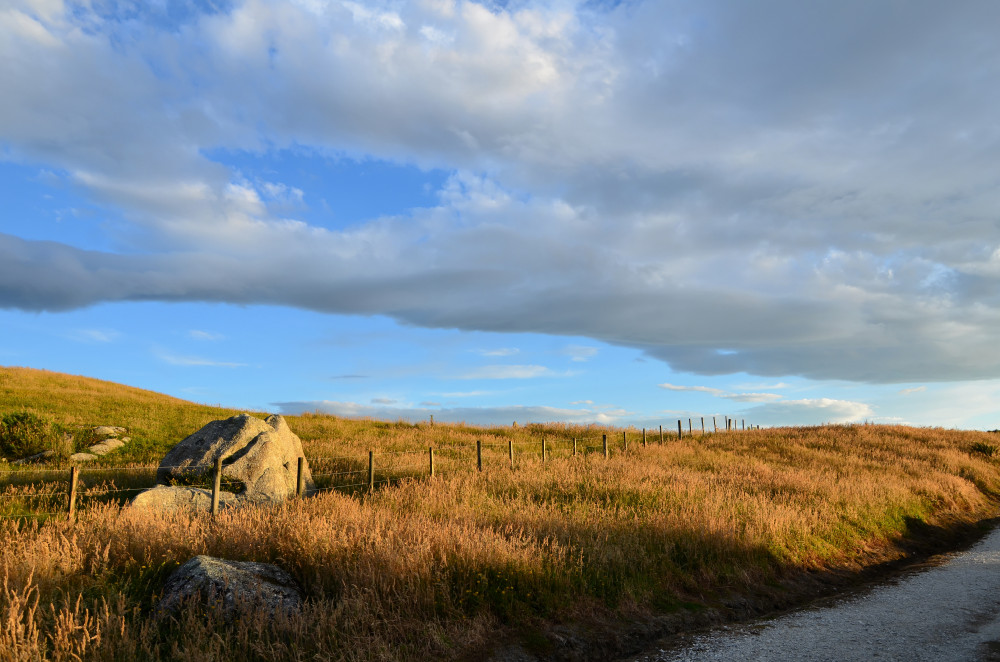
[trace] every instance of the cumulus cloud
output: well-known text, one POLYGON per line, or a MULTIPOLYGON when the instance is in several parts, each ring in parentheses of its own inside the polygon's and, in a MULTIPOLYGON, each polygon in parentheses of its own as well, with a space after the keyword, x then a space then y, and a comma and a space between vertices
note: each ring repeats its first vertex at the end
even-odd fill
POLYGON ((988 378, 1000 374, 1000 231, 996 226, 999 135, 994 118, 1000 91, 981 82, 1000 76, 1000 45, 992 31, 1000 16, 997 3, 870 3, 732 2, 512 3, 506 8, 472 2, 385 4, 246 1, 209 12, 167 16, 154 7, 120 16, 85 5, 16 0, 0 13, 0 155, 62 175, 108 215, 106 252, 0 233, 0 307, 57 311, 116 301, 198 301, 286 305, 333 313, 386 315, 425 327, 580 336, 639 349, 677 369, 706 375, 738 373, 880 382, 913 382, 988 378), (284 182, 250 178, 210 158, 212 149, 266 153, 305 149, 452 171, 436 206, 339 229, 309 225, 294 215, 306 192, 284 182))

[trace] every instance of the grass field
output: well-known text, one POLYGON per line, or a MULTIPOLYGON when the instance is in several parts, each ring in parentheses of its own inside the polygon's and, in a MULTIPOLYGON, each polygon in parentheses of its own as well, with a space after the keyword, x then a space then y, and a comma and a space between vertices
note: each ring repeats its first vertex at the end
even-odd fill
MULTIPOLYGON (((375 451, 383 483, 376 491, 332 489, 278 508, 225 511, 214 521, 202 514, 181 513, 155 518, 94 497, 73 524, 65 519, 0 518, 0 660, 218 660, 387 660, 480 658, 512 642, 541 656, 564 654, 553 631, 568 627, 585 641, 604 627, 727 609, 736 604, 778 604, 794 598, 799 581, 828 572, 842 576, 900 556, 909 541, 961 529, 996 514, 1000 472, 993 453, 997 439, 989 433, 881 426, 790 428, 651 439, 644 448, 635 429, 625 452, 620 430, 554 425, 494 428, 358 421, 310 415, 286 418, 316 466, 366 468, 368 449, 375 451), (168 573, 201 552, 231 559, 276 562, 294 575, 306 590, 308 606, 294 618, 256 618, 229 625, 201 612, 161 621, 149 616, 168 573), (433 445, 440 458, 438 476, 426 477, 426 450, 433 445), (484 472, 475 471, 474 441, 485 443, 484 472), (602 433, 613 443, 609 458, 598 449, 602 433), (507 454, 510 441, 518 450, 513 471, 507 454), (540 451, 543 437, 550 451, 544 463, 540 451), (580 455, 572 456, 572 438, 578 439, 580 455)), ((66 426, 120 425, 128 427, 135 446, 101 460, 104 482, 91 481, 91 490, 137 480, 131 466, 155 461, 172 445, 205 423, 234 413, 113 384, 34 370, 0 368, 0 411, 32 411, 66 426)), ((58 481, 38 485, 31 469, 5 473, 5 495, 57 490, 58 481)))

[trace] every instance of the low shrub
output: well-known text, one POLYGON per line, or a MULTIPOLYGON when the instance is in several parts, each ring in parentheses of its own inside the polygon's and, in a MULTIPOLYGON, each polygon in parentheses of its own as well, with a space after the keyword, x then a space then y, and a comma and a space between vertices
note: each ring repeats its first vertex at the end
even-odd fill
POLYGON ((53 448, 56 444, 56 440, 62 440, 63 436, 61 429, 57 429, 49 420, 36 414, 28 412, 7 413, 0 417, 0 453, 9 458, 20 458, 53 448))
POLYGON ((997 451, 997 446, 992 444, 980 441, 973 443, 970 450, 971 453, 983 455, 985 457, 993 457, 997 451))

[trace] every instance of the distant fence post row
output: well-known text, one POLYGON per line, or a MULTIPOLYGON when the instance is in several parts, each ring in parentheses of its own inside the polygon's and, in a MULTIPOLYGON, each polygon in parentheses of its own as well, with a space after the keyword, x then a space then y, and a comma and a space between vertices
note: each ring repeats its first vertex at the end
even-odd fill
MULTIPOLYGON (((80 466, 71 466, 69 471, 67 492, 50 492, 46 495, 67 496, 66 514, 71 521, 76 515, 80 481, 80 466)), ((376 484, 375 473, 376 466, 375 451, 370 449, 368 453, 367 471, 361 470, 319 475, 367 474, 365 483, 356 483, 349 485, 335 485, 326 489, 340 489, 362 486, 373 492, 376 484)), ((219 514, 222 482, 222 458, 216 458, 211 471, 211 499, 210 512, 213 517, 219 514)), ((306 458, 298 456, 296 468, 295 498, 303 498, 306 494, 305 467, 306 458)), ((484 471, 483 442, 479 438, 475 444, 475 460, 477 473, 484 471)), ((725 420, 725 430, 730 431, 747 430, 745 419, 738 421, 727 416, 725 420)), ((430 445, 427 449, 427 465, 426 476, 435 477, 435 449, 430 445)), ((547 438, 543 436, 539 442, 542 464, 550 462, 551 456, 547 438)), ((508 439, 507 450, 510 469, 515 469, 514 439, 508 439)), ((601 435, 601 451, 605 459, 611 455, 607 432, 601 435)), ((623 452, 629 450, 629 432, 623 429, 621 440, 623 452)), ((572 437, 572 457, 577 457, 580 452, 578 437, 572 437)), ((41 517, 58 514, 53 511, 8 517, 41 517)), ((649 442, 646 428, 641 428, 642 447, 647 447, 649 442)), ((158 467, 135 467, 124 469, 107 468, 109 471, 122 470, 153 470, 158 467)), ((682 419, 677 420, 678 440, 683 438, 682 419)), ((688 418, 688 435, 693 437, 693 419, 688 418)), ((658 431, 661 443, 665 440, 661 424, 658 431)), ((701 416, 701 431, 705 435, 705 418, 701 416)), ((131 490, 111 490, 120 492, 139 491, 147 488, 135 488, 131 490)), ((713 429, 717 432, 716 418, 712 417, 713 429)), ((403 454, 423 451, 398 451, 403 454)), ((33 498, 29 493, 23 498, 33 498)), ((750 429, 761 429, 752 425, 750 429)), ((319 460, 333 458, 313 458, 319 460)), ((377 482, 388 482, 390 479, 377 482)))

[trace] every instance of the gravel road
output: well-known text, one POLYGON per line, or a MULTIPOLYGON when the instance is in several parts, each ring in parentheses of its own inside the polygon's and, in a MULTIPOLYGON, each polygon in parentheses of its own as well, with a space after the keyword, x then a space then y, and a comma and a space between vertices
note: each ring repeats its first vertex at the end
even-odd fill
POLYGON ((822 607, 809 608, 769 620, 708 631, 670 642, 651 652, 630 659, 634 662, 719 661, 830 661, 895 660, 911 662, 950 662, 981 661, 1000 662, 1000 527, 967 551, 945 557, 944 563, 902 576, 892 582, 822 607))

